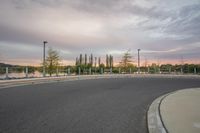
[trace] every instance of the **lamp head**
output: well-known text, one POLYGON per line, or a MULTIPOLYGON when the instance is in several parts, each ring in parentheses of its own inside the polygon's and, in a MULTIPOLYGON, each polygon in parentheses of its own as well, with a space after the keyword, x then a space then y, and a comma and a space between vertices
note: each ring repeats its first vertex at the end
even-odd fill
POLYGON ((49 42, 45 41, 43 43, 45 44, 49 42))

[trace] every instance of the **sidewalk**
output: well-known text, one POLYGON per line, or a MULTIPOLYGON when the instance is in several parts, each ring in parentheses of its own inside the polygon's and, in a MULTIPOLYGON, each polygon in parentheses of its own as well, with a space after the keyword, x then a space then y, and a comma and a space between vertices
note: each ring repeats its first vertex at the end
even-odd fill
POLYGON ((200 88, 193 88, 195 89, 190 89, 180 90, 161 97, 155 100, 150 107, 148 113, 148 124, 149 132, 152 133, 159 133, 157 132, 164 133, 200 133, 200 88), (157 112, 156 110, 157 107, 157 112))

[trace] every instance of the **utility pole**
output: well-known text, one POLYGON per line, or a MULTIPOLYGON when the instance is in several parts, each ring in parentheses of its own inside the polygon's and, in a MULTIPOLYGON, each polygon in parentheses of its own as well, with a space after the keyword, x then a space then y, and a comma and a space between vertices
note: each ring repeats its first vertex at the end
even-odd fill
POLYGON ((142 49, 138 49, 138 75, 140 72, 140 50, 142 49))
POLYGON ((45 70, 45 51, 46 43, 47 43, 49 42, 45 41, 43 43, 43 77, 47 76, 46 75, 45 70))

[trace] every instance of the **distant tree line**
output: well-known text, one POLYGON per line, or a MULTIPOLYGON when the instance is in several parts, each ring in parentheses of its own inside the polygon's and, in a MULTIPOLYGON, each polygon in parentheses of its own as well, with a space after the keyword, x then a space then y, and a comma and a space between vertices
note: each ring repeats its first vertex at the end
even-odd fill
POLYGON ((186 74, 193 73, 200 73, 200 64, 186 64, 188 63, 181 65, 183 64, 176 64, 174 65, 170 64, 166 64, 158 65, 154 63, 153 62, 150 66, 146 67, 141 67, 141 68, 143 72, 156 73, 182 73, 186 74))
POLYGON ((106 58, 106 68, 113 68, 114 64, 113 61, 114 63, 113 59, 113 56, 112 55, 108 55, 107 53, 106 58))
POLYGON ((76 57, 75 66, 77 74, 80 68, 81 73, 85 74, 89 73, 90 68, 92 70, 90 71, 97 73, 95 72, 100 72, 102 68, 104 72, 105 68, 112 68, 114 65, 113 61, 114 63, 113 56, 111 55, 106 55, 106 66, 103 62, 102 64, 101 57, 94 57, 93 54, 90 54, 89 57, 86 53, 84 56, 81 54, 80 53, 79 57, 76 57))
MULTIPOLYGON (((75 61, 75 65, 71 66, 72 65, 61 65, 61 59, 58 51, 54 50, 51 48, 49 48, 47 54, 46 60, 45 63, 46 73, 50 75, 54 74, 63 73, 74 73, 78 74, 80 70, 81 75, 82 74, 97 73, 108 73, 112 70, 112 73, 132 73, 137 72, 138 68, 137 67, 134 63, 134 59, 131 55, 130 50, 124 53, 118 65, 114 65, 114 57, 111 55, 106 54, 105 57, 105 65, 102 61, 101 57, 96 57, 92 54, 89 55, 85 54, 84 55, 80 54, 76 59, 75 61)), ((159 65, 155 63, 150 64, 152 65, 146 66, 148 65, 142 66, 140 67, 140 71, 144 73, 164 73, 162 74, 169 73, 185 73, 183 74, 191 73, 195 73, 199 74, 200 72, 200 64, 178 64, 174 65, 170 64, 165 64, 159 65)), ((38 67, 30 66, 23 66, 0 63, 0 74, 5 74, 6 71, 6 67, 9 67, 9 72, 12 73, 21 73, 26 71, 26 68, 28 68, 28 73, 33 73, 36 71, 43 73, 43 69, 42 68, 43 64, 40 64, 42 65, 38 67)))

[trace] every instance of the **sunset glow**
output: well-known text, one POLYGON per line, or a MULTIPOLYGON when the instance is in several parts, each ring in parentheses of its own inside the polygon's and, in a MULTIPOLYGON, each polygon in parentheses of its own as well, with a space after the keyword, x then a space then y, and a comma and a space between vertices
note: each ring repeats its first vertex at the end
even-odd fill
POLYGON ((101 57, 104 62, 106 54, 112 54, 114 57, 114 63, 116 66, 119 62, 123 53, 130 49, 135 62, 137 58, 137 49, 141 48, 141 65, 148 61, 148 64, 155 63, 161 64, 165 63, 178 64, 182 62, 187 63, 193 63, 200 64, 200 4, 199 0, 169 0, 165 1, 161 0, 154 0, 150 1, 144 0, 50 0, 46 1, 42 0, 2 0, 0 4, 1 11, 0 14, 0 62, 13 64, 26 65, 32 65, 37 66, 42 64, 43 41, 48 40, 47 47, 51 47, 60 52, 62 60, 62 64, 67 65, 75 65, 75 59, 80 53, 85 54, 85 53, 89 54, 93 53, 95 57, 101 57))

